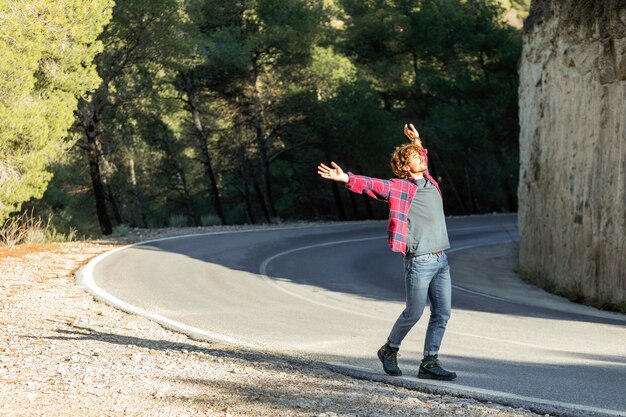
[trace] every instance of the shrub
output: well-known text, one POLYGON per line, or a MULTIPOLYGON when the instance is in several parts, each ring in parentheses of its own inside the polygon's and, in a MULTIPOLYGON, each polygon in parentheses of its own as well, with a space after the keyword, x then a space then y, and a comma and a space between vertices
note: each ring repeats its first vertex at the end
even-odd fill
POLYGON ((202 215, 200 218, 200 224, 203 226, 210 226, 218 225, 222 224, 218 216, 211 214, 205 214, 207 215, 202 215))
POLYGON ((113 234, 117 235, 118 236, 126 236, 130 230, 130 227, 126 224, 123 223, 118 225, 113 228, 113 234))
POLYGON ((182 214, 174 214, 169 217, 169 226, 172 227, 185 227, 189 226, 189 220, 187 216, 182 214))
POLYGON ((24 213, 9 218, 0 229, 0 245, 11 247, 19 244, 30 243, 39 244, 51 242, 63 242, 76 240, 76 232, 73 228, 66 234, 59 232, 51 223, 52 220, 50 216, 45 224, 41 218, 33 216, 32 212, 22 212, 24 213))

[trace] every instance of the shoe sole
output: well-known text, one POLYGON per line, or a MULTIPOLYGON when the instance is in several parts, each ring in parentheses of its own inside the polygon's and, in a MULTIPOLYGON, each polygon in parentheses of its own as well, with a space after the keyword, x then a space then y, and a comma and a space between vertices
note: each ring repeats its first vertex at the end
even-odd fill
POLYGON ((399 373, 395 373, 387 371, 384 366, 384 362, 383 357, 380 351, 379 352, 378 350, 377 355, 379 359, 383 365, 383 369, 385 372, 387 374, 391 376, 401 376, 402 374, 401 370, 399 373))
POLYGON ((430 379, 435 380, 450 381, 454 380, 458 377, 454 376, 448 377, 437 376, 429 374, 418 374, 418 378, 423 379, 430 379))

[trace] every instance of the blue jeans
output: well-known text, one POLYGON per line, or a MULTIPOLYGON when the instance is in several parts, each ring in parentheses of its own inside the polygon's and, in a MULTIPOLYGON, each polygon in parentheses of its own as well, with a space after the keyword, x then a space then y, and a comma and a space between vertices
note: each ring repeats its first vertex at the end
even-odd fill
POLYGON ((431 314, 427 329, 424 345, 424 356, 437 355, 445 332, 446 326, 451 314, 451 282, 447 257, 445 253, 438 254, 428 254, 417 256, 408 256, 404 258, 406 293, 406 307, 395 322, 388 338, 388 344, 393 347, 399 348, 402 341, 421 316, 428 298, 430 302, 431 314))

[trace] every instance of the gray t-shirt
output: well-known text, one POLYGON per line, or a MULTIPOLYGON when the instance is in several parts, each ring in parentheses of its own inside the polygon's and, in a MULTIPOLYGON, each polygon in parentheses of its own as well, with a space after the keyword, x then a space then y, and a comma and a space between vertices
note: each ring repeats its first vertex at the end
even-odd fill
POLYGON ((448 249, 450 247, 448 237, 441 195, 433 183, 425 179, 419 179, 417 182, 417 189, 411 204, 408 217, 407 244, 407 256, 416 256, 448 249))

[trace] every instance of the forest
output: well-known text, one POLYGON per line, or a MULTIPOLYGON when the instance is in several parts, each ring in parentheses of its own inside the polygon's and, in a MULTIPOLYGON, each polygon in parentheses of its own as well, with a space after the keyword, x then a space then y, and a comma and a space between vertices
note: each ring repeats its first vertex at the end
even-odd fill
POLYGON ((345 170, 383 178, 392 177, 388 159, 395 146, 404 143, 403 124, 415 124, 430 155, 430 172, 441 184, 447 216, 516 211, 519 160, 518 80, 517 67, 521 51, 521 29, 507 23, 506 14, 512 10, 524 17, 529 1, 461 0, 104 0, 18 1, 0 0, 0 141, 0 224, 24 211, 49 220, 56 231, 74 230, 85 236, 107 235, 121 229, 267 223, 301 220, 356 220, 385 218, 387 207, 319 179, 315 169, 319 162, 337 161, 345 170))

